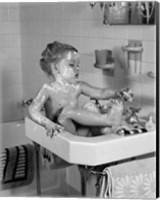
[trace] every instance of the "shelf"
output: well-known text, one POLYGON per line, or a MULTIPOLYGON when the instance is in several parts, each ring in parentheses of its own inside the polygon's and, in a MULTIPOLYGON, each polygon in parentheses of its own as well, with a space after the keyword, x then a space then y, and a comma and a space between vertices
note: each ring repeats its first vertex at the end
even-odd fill
POLYGON ((111 63, 103 65, 97 64, 95 62, 94 67, 96 68, 106 70, 113 70, 114 68, 114 63, 111 63))
POLYGON ((143 74, 139 74, 131 75, 127 74, 126 77, 116 76, 114 75, 113 71, 110 70, 110 71, 105 70, 104 73, 105 75, 111 77, 116 78, 114 77, 118 78, 122 78, 127 80, 134 81, 142 83, 154 83, 156 81, 156 77, 154 76, 155 77, 150 77, 147 75, 151 72, 149 72, 143 74))
POLYGON ((154 77, 148 76, 149 72, 142 74, 129 75, 125 78, 132 80, 133 81, 135 81, 143 83, 156 81, 156 77, 154 77))
POLYGON ((127 46, 122 46, 122 50, 128 52, 138 53, 143 51, 143 50, 142 46, 133 47, 127 46))

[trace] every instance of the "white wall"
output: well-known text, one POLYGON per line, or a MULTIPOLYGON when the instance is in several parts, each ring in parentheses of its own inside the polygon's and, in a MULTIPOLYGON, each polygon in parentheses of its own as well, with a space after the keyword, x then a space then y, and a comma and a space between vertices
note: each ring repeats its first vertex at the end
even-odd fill
POLYGON ((80 79, 97 86, 102 87, 110 87, 116 89, 118 89, 127 85, 133 89, 135 96, 134 104, 138 106, 153 107, 155 103, 155 81, 142 76, 138 79, 129 79, 129 81, 125 81, 125 76, 128 76, 122 69, 127 61, 123 62, 124 56, 125 56, 121 50, 121 46, 127 44, 129 39, 141 40, 143 45, 144 50, 142 54, 142 72, 145 73, 149 71, 155 71, 156 67, 156 49, 155 40, 156 28, 154 25, 150 26, 141 26, 137 25, 131 26, 109 26, 103 25, 103 13, 98 5, 92 10, 88 2, 71 2, 69 3, 20 3, 21 10, 20 14, 21 22, 22 46, 23 85, 24 91, 24 98, 28 99, 34 96, 36 92, 47 79, 39 66, 39 60, 42 52, 48 43, 57 40, 68 43, 74 46, 79 50, 81 62, 80 67, 80 79), (104 71, 94 68, 93 66, 95 62, 94 49, 104 49, 106 48, 112 50, 116 61, 115 64, 115 73, 114 77, 110 76, 104 71))
POLYGON ((2 121, 4 122, 22 119, 23 114, 21 109, 19 109, 19 103, 22 99, 23 94, 22 89, 23 89, 22 82, 22 71, 21 48, 21 38, 20 27, 19 8, 19 4, 17 3, 0 3, 0 59, 1 81, 1 91, 0 102, 2 106, 1 109, 1 113, 2 121))

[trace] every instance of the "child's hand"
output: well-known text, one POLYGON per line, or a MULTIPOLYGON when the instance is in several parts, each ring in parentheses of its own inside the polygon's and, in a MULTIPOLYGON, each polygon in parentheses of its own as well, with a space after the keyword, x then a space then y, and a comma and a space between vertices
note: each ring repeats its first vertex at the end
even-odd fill
POLYGON ((59 133, 60 133, 65 129, 63 127, 57 124, 52 123, 45 126, 45 127, 47 131, 46 133, 47 137, 48 135, 51 139, 54 135, 55 136, 59 133))
POLYGON ((129 88, 123 88, 125 89, 121 89, 117 94, 117 96, 121 98, 121 99, 125 101, 132 102, 133 98, 134 94, 133 96, 133 91, 129 88))

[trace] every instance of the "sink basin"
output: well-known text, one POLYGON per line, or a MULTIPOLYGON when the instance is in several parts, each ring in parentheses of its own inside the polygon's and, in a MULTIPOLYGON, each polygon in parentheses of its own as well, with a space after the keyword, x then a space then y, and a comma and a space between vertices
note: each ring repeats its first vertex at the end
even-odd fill
POLYGON ((149 153, 156 151, 156 131, 148 132, 146 133, 123 137, 116 134, 111 134, 94 137, 81 137, 73 135, 65 131, 52 138, 46 136, 46 132, 45 128, 36 123, 27 117, 25 120, 25 126, 26 136, 30 138, 30 139, 46 148, 69 163, 76 164, 84 165, 93 166, 99 165, 132 157, 149 153))

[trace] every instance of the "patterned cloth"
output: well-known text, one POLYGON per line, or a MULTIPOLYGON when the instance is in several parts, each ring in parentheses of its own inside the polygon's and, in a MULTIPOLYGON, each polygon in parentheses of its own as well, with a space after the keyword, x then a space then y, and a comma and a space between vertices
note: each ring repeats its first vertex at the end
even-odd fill
POLYGON ((137 159, 127 162, 122 163, 110 168, 112 172, 113 178, 113 191, 112 198, 140 198, 146 199, 149 198, 155 199, 156 197, 156 174, 155 170, 156 168, 155 161, 155 157, 150 157, 152 158, 137 159))
POLYGON ((29 184, 33 180, 34 174, 34 150, 33 145, 29 144, 24 145, 18 146, 17 146, 9 148, 5 148, 2 152, 1 154, 0 171, 1 189, 5 189, 22 186, 29 184))
POLYGON ((139 173, 136 175, 126 175, 122 177, 117 177, 113 179, 114 184, 114 191, 115 191, 113 195, 114 198, 145 198, 143 199, 150 198, 155 198, 156 196, 155 189, 156 175, 155 171, 153 171, 149 173, 143 172, 144 173, 139 173))

